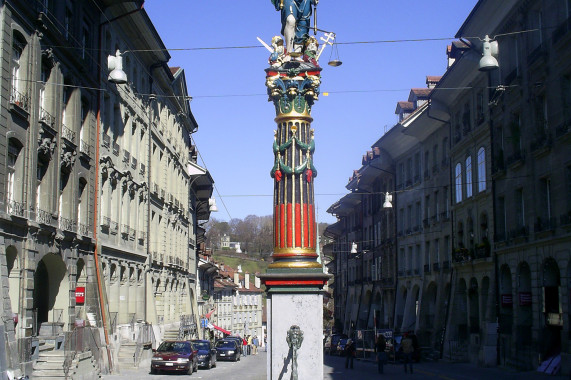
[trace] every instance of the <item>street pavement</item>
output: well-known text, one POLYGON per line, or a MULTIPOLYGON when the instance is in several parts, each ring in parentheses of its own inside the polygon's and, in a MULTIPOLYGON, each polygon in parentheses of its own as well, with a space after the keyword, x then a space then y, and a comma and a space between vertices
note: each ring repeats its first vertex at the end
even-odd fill
MULTIPOLYGON (((566 380, 570 377, 560 376, 550 376, 532 371, 528 372, 519 372, 498 368, 484 368, 466 363, 452 363, 443 361, 414 363, 414 374, 405 374, 402 364, 385 364, 383 376, 377 373, 377 366, 374 361, 355 359, 354 364, 354 369, 345 369, 345 358, 336 356, 324 356, 324 380, 359 380, 382 379, 414 379, 463 380, 481 379, 492 380, 498 379, 505 380, 535 380, 548 379, 566 380)), ((258 355, 243 356, 239 362, 228 362, 222 361, 217 363, 217 367, 210 370, 200 369, 192 375, 190 379, 259 380, 266 380, 266 367, 267 353, 261 350, 258 355)), ((118 374, 102 376, 103 380, 135 379, 140 380, 150 379, 155 380, 177 379, 179 376, 166 374, 154 375, 149 374, 150 360, 144 360, 139 369, 125 370, 118 374)), ((185 378, 189 378, 187 375, 181 375, 185 378)))
POLYGON ((492 380, 498 379, 505 380, 516 380, 565 379, 569 379, 569 377, 561 376, 549 376, 541 373, 533 372, 518 372, 505 369, 495 368, 484 368, 466 363, 453 363, 444 361, 416 363, 413 366, 414 374, 405 374, 403 364, 385 364, 383 375, 378 374, 376 362, 372 361, 354 360, 354 369, 345 369, 345 357, 326 356, 324 366, 324 380, 344 380, 395 379, 427 379, 460 380, 485 379, 492 380))
POLYGON ((211 369, 200 369, 191 375, 172 375, 168 374, 150 375, 150 359, 142 361, 138 369, 128 370, 123 370, 118 374, 101 376, 103 380, 118 380, 131 379, 142 380, 146 379, 157 380, 176 380, 182 377, 194 380, 198 379, 227 380, 266 380, 266 364, 267 352, 261 351, 256 355, 242 356, 239 362, 218 361, 216 367, 211 369))

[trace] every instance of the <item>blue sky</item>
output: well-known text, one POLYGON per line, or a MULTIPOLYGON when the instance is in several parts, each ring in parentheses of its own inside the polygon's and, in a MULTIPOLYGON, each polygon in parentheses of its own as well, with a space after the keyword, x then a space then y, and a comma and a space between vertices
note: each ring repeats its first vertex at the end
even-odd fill
MULTIPOLYGON (((319 63, 323 66, 321 92, 331 92, 328 97, 322 96, 313 108, 316 148, 314 160, 318 172, 315 188, 319 222, 334 222, 335 218, 326 213, 327 208, 347 192, 345 186, 353 170, 360 168, 362 156, 379 137, 396 122, 395 110, 397 101, 407 100, 410 88, 425 87, 426 75, 442 75, 446 68, 445 49, 476 3, 476 0, 356 0, 349 2, 338 0, 321 0, 318 6, 318 28, 335 32, 339 43, 415 39, 450 38, 442 41, 405 42, 339 45, 338 52, 343 65, 336 68, 327 65, 331 51, 329 47, 323 54, 319 63)), ((273 182, 269 174, 273 164, 274 107, 267 101, 264 71, 269 53, 262 47, 247 49, 194 50, 171 50, 170 66, 181 66, 185 71, 190 95, 192 111, 199 125, 198 131, 193 137, 201 156, 199 163, 206 166, 215 180, 215 195, 220 212, 211 215, 218 219, 243 218, 249 215, 271 215, 273 182)), ((258 45, 257 36, 268 42, 281 31, 280 14, 274 10, 270 0, 221 1, 207 0, 147 0, 144 5, 167 49, 178 49, 258 45)))

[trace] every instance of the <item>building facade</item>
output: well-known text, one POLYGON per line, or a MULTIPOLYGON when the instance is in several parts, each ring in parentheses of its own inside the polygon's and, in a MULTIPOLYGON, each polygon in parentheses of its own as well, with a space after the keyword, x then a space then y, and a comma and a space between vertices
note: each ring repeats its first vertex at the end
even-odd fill
MULTIPOLYGON (((396 186, 392 201, 395 214, 398 277, 393 328, 397 331, 415 331, 423 345, 432 347, 450 359, 469 361, 483 365, 500 365, 524 369, 537 368, 539 361, 561 354, 564 370, 569 364, 569 328, 570 254, 569 203, 571 186, 569 164, 569 78, 570 6, 568 2, 546 1, 507 1, 500 5, 488 0, 480 0, 457 33, 457 39, 447 49, 448 68, 441 78, 427 77, 429 93, 423 100, 414 89, 407 102, 398 102, 399 122, 372 146, 386 152, 393 161, 396 186), (494 36, 499 45, 498 69, 487 72, 479 71, 484 35, 494 36), (483 36, 479 40, 463 36, 483 36)), ((351 290, 353 265, 365 280, 367 271, 358 267, 359 256, 351 253, 351 241, 369 241, 369 225, 358 196, 352 192, 331 206, 329 210, 339 221, 328 228, 329 235, 334 238, 333 251, 338 247, 333 265, 335 277, 335 316, 346 333, 350 333, 362 308, 355 299, 359 289, 351 290)), ((355 172, 349 183, 358 181, 361 170, 355 172)))
POLYGON ((118 353, 125 342, 149 343, 159 341, 165 330, 182 328, 188 336, 197 336, 197 255, 203 246, 204 232, 199 223, 209 219, 213 180, 209 173, 196 163, 197 151, 189 136, 198 129, 190 108, 184 70, 167 66, 170 57, 140 1, 123 3, 109 1, 43 2, 5 1, 1 6, 3 92, 0 115, 4 121, 0 130, 1 159, 0 263, 2 283, 3 348, 0 371, 14 370, 30 374, 40 351, 61 351, 64 372, 78 362, 71 344, 79 335, 95 337, 86 342, 98 367, 105 371, 114 370, 118 353), (117 84, 108 78, 108 56, 114 56, 122 51, 126 83, 117 84), (91 335, 79 331, 94 330, 91 335))

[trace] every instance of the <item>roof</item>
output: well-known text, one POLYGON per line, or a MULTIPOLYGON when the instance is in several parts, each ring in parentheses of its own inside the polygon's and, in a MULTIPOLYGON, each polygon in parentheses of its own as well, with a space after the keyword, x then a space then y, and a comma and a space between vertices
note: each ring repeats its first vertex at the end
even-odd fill
POLYGON ((404 111, 405 112, 412 112, 414 109, 414 105, 412 102, 408 101, 399 101, 398 103, 397 101, 397 106, 395 112, 395 114, 399 114, 404 111))
POLYGON ((432 90, 428 88, 412 88, 410 92, 408 100, 410 101, 408 102, 413 102, 414 98, 421 99, 427 99, 429 96, 432 90))

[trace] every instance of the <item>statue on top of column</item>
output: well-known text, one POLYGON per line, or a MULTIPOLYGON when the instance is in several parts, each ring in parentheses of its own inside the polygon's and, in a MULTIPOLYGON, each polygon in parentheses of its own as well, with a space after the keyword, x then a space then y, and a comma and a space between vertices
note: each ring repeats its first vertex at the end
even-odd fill
POLYGON ((319 0, 270 0, 277 11, 281 11, 281 19, 282 27, 281 32, 285 39, 286 54, 293 54, 301 55, 305 42, 309 35, 310 22, 310 18, 312 14, 312 5, 317 6, 319 0))

